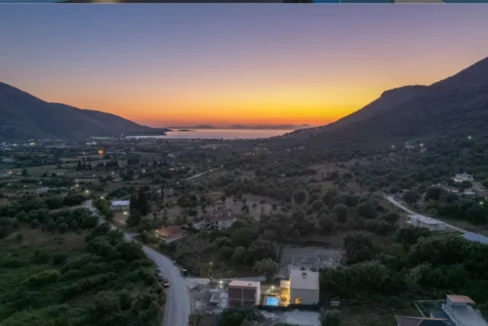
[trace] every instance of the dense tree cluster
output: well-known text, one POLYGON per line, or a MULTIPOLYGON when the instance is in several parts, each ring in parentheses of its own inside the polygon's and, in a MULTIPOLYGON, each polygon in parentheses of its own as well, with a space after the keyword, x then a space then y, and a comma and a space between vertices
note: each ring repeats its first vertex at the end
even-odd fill
POLYGON ((75 232, 79 229, 87 229, 95 227, 98 222, 98 217, 91 214, 89 210, 85 208, 49 210, 52 207, 57 207, 63 203, 63 198, 53 197, 43 200, 38 198, 24 202, 20 205, 14 206, 7 206, 0 208, 0 238, 8 236, 14 229, 18 227, 18 223, 27 223, 33 228, 41 228, 48 231, 64 233, 70 230, 75 232))
POLYGON ((441 298, 448 293, 458 293, 468 295, 474 299, 482 309, 488 310, 488 281, 486 277, 486 271, 488 267, 488 246, 468 241, 457 235, 432 236, 427 229, 408 228, 398 230, 395 236, 395 242, 383 250, 373 247, 370 239, 361 235, 346 237, 344 244, 348 257, 349 265, 335 270, 328 269, 321 272, 321 290, 325 298, 337 296, 344 300, 365 303, 392 300, 404 300, 441 298))
POLYGON ((35 249, 30 247, 28 250, 7 244, 10 249, 0 251, 0 271, 2 275, 11 277, 0 280, 2 291, 0 317, 2 324, 7 326, 36 324, 40 326, 61 325, 160 325, 161 306, 164 302, 164 292, 155 275, 153 263, 144 256, 140 244, 124 241, 122 233, 110 229, 109 225, 105 224, 96 227, 88 236, 85 248, 81 250, 54 253, 46 248, 35 249), (15 279, 15 284, 9 284, 15 279))

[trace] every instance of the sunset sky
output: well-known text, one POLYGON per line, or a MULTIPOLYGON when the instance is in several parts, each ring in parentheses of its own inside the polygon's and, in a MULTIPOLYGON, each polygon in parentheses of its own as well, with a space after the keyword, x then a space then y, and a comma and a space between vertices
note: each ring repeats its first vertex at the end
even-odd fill
POLYGON ((0 12, 0 80, 26 91, 44 100, 113 113, 152 126, 187 125, 205 123, 220 125, 239 123, 281 124, 325 124, 357 110, 380 95, 384 90, 409 84, 429 84, 453 74, 488 55, 488 6, 478 5, 203 5, 2 5, 0 12))

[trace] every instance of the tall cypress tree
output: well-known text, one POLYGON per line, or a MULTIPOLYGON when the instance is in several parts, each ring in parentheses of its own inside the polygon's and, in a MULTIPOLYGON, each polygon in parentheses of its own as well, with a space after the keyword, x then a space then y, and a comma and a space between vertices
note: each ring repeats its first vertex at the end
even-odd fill
POLYGON ((140 187, 138 197, 138 208, 142 214, 144 216, 148 214, 149 212, 149 203, 146 192, 144 191, 143 187, 140 187))

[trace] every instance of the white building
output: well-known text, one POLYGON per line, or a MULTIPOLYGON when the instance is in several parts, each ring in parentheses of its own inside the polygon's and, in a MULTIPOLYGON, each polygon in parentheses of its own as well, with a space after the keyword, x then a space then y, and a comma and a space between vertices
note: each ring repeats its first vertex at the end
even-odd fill
POLYGON ((115 200, 111 202, 111 206, 112 210, 117 211, 121 211, 128 210, 130 206, 130 200, 115 200))
POLYGON ((298 268, 292 268, 290 271, 290 304, 313 305, 318 304, 319 300, 319 273, 314 271, 306 270, 298 268))
POLYGON ((488 322, 486 321, 478 310, 474 308, 475 302, 470 298, 466 296, 462 295, 447 295, 446 303, 442 305, 443 310, 452 322, 457 326, 488 326, 488 322))
POLYGON ((446 230, 446 224, 441 221, 428 217, 421 215, 415 214, 409 215, 410 219, 409 224, 410 224, 415 227, 427 228, 428 229, 432 231, 442 231, 446 230))
POLYGON ((468 189, 467 189, 461 194, 465 195, 470 196, 476 195, 476 194, 472 188, 468 189))
POLYGON ((220 208, 209 214, 204 218, 207 224, 208 224, 210 228, 215 229, 221 230, 229 228, 236 220, 237 219, 233 216, 231 211, 227 209, 221 208, 220 208))
POLYGON ((474 177, 473 176, 466 173, 462 173, 460 174, 456 174, 456 175, 453 179, 454 181, 459 183, 465 181, 473 182, 474 181, 474 177))

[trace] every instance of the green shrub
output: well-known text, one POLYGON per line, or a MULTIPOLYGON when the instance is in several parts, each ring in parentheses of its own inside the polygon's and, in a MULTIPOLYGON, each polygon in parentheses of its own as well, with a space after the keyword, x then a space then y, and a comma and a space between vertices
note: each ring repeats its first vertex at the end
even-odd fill
POLYGON ((47 284, 52 283, 56 281, 61 278, 61 274, 58 270, 52 269, 48 270, 45 270, 36 274, 32 275, 28 280, 28 283, 33 286, 38 286, 47 284))

